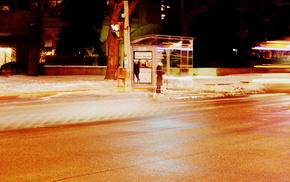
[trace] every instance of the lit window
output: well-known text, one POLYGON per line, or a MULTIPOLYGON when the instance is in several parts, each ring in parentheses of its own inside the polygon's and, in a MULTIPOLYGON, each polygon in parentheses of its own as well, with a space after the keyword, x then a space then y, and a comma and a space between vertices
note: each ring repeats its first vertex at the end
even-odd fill
POLYGON ((9 6, 0 6, 2 12, 3 11, 9 11, 9 6))
POLYGON ((11 62, 12 50, 11 48, 0 47, 0 66, 8 62, 11 62))
POLYGON ((51 7, 55 7, 56 6, 62 2, 62 0, 49 0, 49 3, 51 7))

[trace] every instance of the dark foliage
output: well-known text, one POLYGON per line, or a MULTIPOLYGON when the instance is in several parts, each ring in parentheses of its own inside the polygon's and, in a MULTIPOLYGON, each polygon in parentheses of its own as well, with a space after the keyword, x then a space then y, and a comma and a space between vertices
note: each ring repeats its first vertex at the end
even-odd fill
POLYGON ((9 11, 16 11, 25 10, 29 10, 31 9, 30 2, 29 0, 1 0, 0 2, 0 6, 3 5, 8 5, 9 7, 9 11))
MULTIPOLYGON (((194 47, 195 57, 194 67, 247 67, 250 60, 251 47, 257 42, 268 40, 283 39, 283 37, 290 35, 289 22, 289 6, 283 6, 279 5, 278 1, 268 0, 246 1, 248 0, 233 0, 231 1, 219 0, 207 11, 197 15, 194 18, 190 23, 189 32, 189 36, 195 37, 194 47), (237 50, 236 53, 233 49, 237 50)), ((168 34, 181 35, 181 28, 179 15, 173 11, 168 11, 167 20, 164 21, 166 28, 164 34, 168 34)), ((193 6, 188 2, 191 0, 185 0, 187 11, 193 6)))
POLYGON ((58 36, 56 53, 59 55, 78 55, 83 56, 87 54, 87 49, 97 54, 103 54, 100 48, 101 44, 100 40, 100 33, 102 28, 102 24, 104 16, 104 7, 106 1, 102 1, 98 0, 97 1, 85 0, 81 1, 75 0, 63 0, 61 5, 64 9, 61 15, 62 26, 58 36))
POLYGON ((27 74, 28 69, 28 65, 23 63, 15 62, 8 62, 10 63, 3 64, 0 69, 2 73, 7 72, 9 72, 11 74, 27 74))

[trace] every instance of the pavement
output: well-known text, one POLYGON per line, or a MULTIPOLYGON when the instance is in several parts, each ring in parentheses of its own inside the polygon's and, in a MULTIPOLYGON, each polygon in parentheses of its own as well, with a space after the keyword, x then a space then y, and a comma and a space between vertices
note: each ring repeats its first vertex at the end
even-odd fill
POLYGON ((129 181, 135 177, 141 180, 148 179, 172 179, 183 181, 190 179, 205 181, 248 181, 289 181, 289 155, 287 135, 287 111, 279 109, 274 105, 281 100, 288 106, 289 96, 281 97, 274 103, 268 102, 267 107, 257 107, 249 102, 238 105, 233 101, 226 105, 222 103, 209 105, 209 111, 201 113, 197 112, 200 105, 194 101, 188 103, 187 99, 253 94, 262 94, 274 89, 288 88, 289 82, 289 75, 234 75, 218 77, 199 76, 195 77, 165 77, 165 83, 163 89, 163 94, 156 94, 153 87, 133 88, 131 92, 118 92, 115 80, 105 80, 100 76, 68 76, 30 77, 18 75, 7 77, 0 77, 0 132, 3 136, 2 144, 4 153, 2 163, 8 162, 8 166, 2 165, 3 174, 12 174, 10 179, 31 178, 39 178, 28 171, 40 171, 39 175, 45 179, 49 176, 62 181, 86 180, 99 178, 126 181, 122 176, 126 173, 129 181), (57 129, 61 134, 57 134, 53 129, 46 132, 39 127, 55 127, 62 128, 63 125, 96 122, 107 122, 113 119, 127 121, 126 118, 142 117, 156 115, 161 122, 152 121, 140 122, 123 122, 122 129, 116 125, 101 125, 102 128, 86 127, 90 130, 80 130, 73 134, 68 134, 67 130, 57 129), (166 114, 175 113, 183 114, 187 112, 196 114, 196 122, 190 122, 190 117, 185 117, 183 121, 178 121, 178 115, 172 118, 166 114), (18 130, 25 128, 37 128, 35 135, 31 136, 29 132, 20 132, 19 136, 12 132, 3 133, 3 131, 18 130), (110 127, 114 134, 111 140, 107 137, 107 133, 111 132, 110 127), (206 123, 199 123, 202 114, 205 118, 206 123), (215 115, 220 112, 226 112, 220 118, 215 115), (85 149, 81 156, 79 148, 85 149), (93 136, 91 141, 87 140, 89 135, 93 136), (255 112, 260 112, 259 116, 254 116, 255 112), (15 177, 15 170, 20 173, 15 177), (236 116, 235 121, 229 121, 236 116), (273 122, 272 117, 278 118, 273 122), (170 103, 174 99, 179 101, 170 103), (239 112, 244 114, 237 114, 237 107, 239 112), (64 148, 59 150, 58 145, 64 148), (273 111, 273 115, 267 115, 273 111), (65 169, 60 171, 54 169, 65 169))
MULTIPOLYGON (((251 96, 247 99, 243 97, 219 99, 210 99, 205 102, 198 100, 174 102, 175 108, 167 102, 158 102, 150 101, 156 105, 146 105, 148 109, 140 112, 140 104, 149 103, 142 100, 134 103, 127 100, 119 109, 123 110, 128 109, 137 118, 123 119, 90 124, 84 127, 72 127, 60 126, 12 132, 0 132, 1 138, 0 150, 1 154, 0 163, 6 165, 1 165, 1 181, 49 181, 69 182, 78 181, 118 181, 122 182, 139 181, 164 181, 168 182, 172 181, 233 182, 285 182, 290 180, 290 145, 289 141, 290 129, 289 111, 285 106, 289 108, 289 96, 284 95, 273 98, 258 96, 251 96), (154 116, 142 117, 146 114, 152 114, 151 108, 161 113, 154 116), (163 114, 162 110, 168 114, 163 114)), ((26 107, 33 117, 21 117, 26 114, 19 111, 13 114, 19 117, 19 121, 37 119, 37 123, 44 121, 84 121, 86 116, 88 120, 105 114, 117 114, 121 112, 116 109, 116 101, 112 101, 111 107, 103 102, 78 103, 74 109, 67 109, 65 105, 44 105, 39 112, 31 111, 31 107, 26 107), (99 110, 101 103, 112 110, 99 110), (63 117, 51 119, 46 117, 55 115, 63 117)))

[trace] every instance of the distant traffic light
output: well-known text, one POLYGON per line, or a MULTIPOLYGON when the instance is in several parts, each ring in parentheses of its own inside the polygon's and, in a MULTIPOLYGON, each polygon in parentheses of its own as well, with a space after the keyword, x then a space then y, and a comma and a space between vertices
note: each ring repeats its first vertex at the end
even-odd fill
POLYGON ((112 32, 111 32, 113 36, 113 37, 118 38, 120 38, 120 23, 116 24, 111 24, 112 32))

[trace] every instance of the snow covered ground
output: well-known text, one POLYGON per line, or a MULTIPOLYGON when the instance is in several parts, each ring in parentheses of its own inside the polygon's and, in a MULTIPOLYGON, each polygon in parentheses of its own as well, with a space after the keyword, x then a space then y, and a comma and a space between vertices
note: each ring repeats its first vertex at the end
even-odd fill
MULTIPOLYGON (((221 96, 236 95, 258 93, 263 93, 269 87, 269 83, 278 82, 288 83, 289 74, 243 74, 241 75, 217 76, 205 76, 183 77, 164 76, 164 82, 163 91, 164 95, 180 96, 182 94, 198 96, 196 95, 209 96, 221 96)), ((25 94, 49 92, 58 92, 79 91, 88 90, 97 94, 108 94, 113 95, 124 94, 117 89, 117 80, 105 80, 103 75, 94 76, 90 75, 55 76, 42 76, 34 77, 22 75, 15 75, 6 77, 0 75, 0 96, 8 96, 20 94, 25 94)), ((154 86, 148 87, 149 88, 138 89, 132 86, 132 91, 126 94, 147 93, 154 93, 154 86)))

